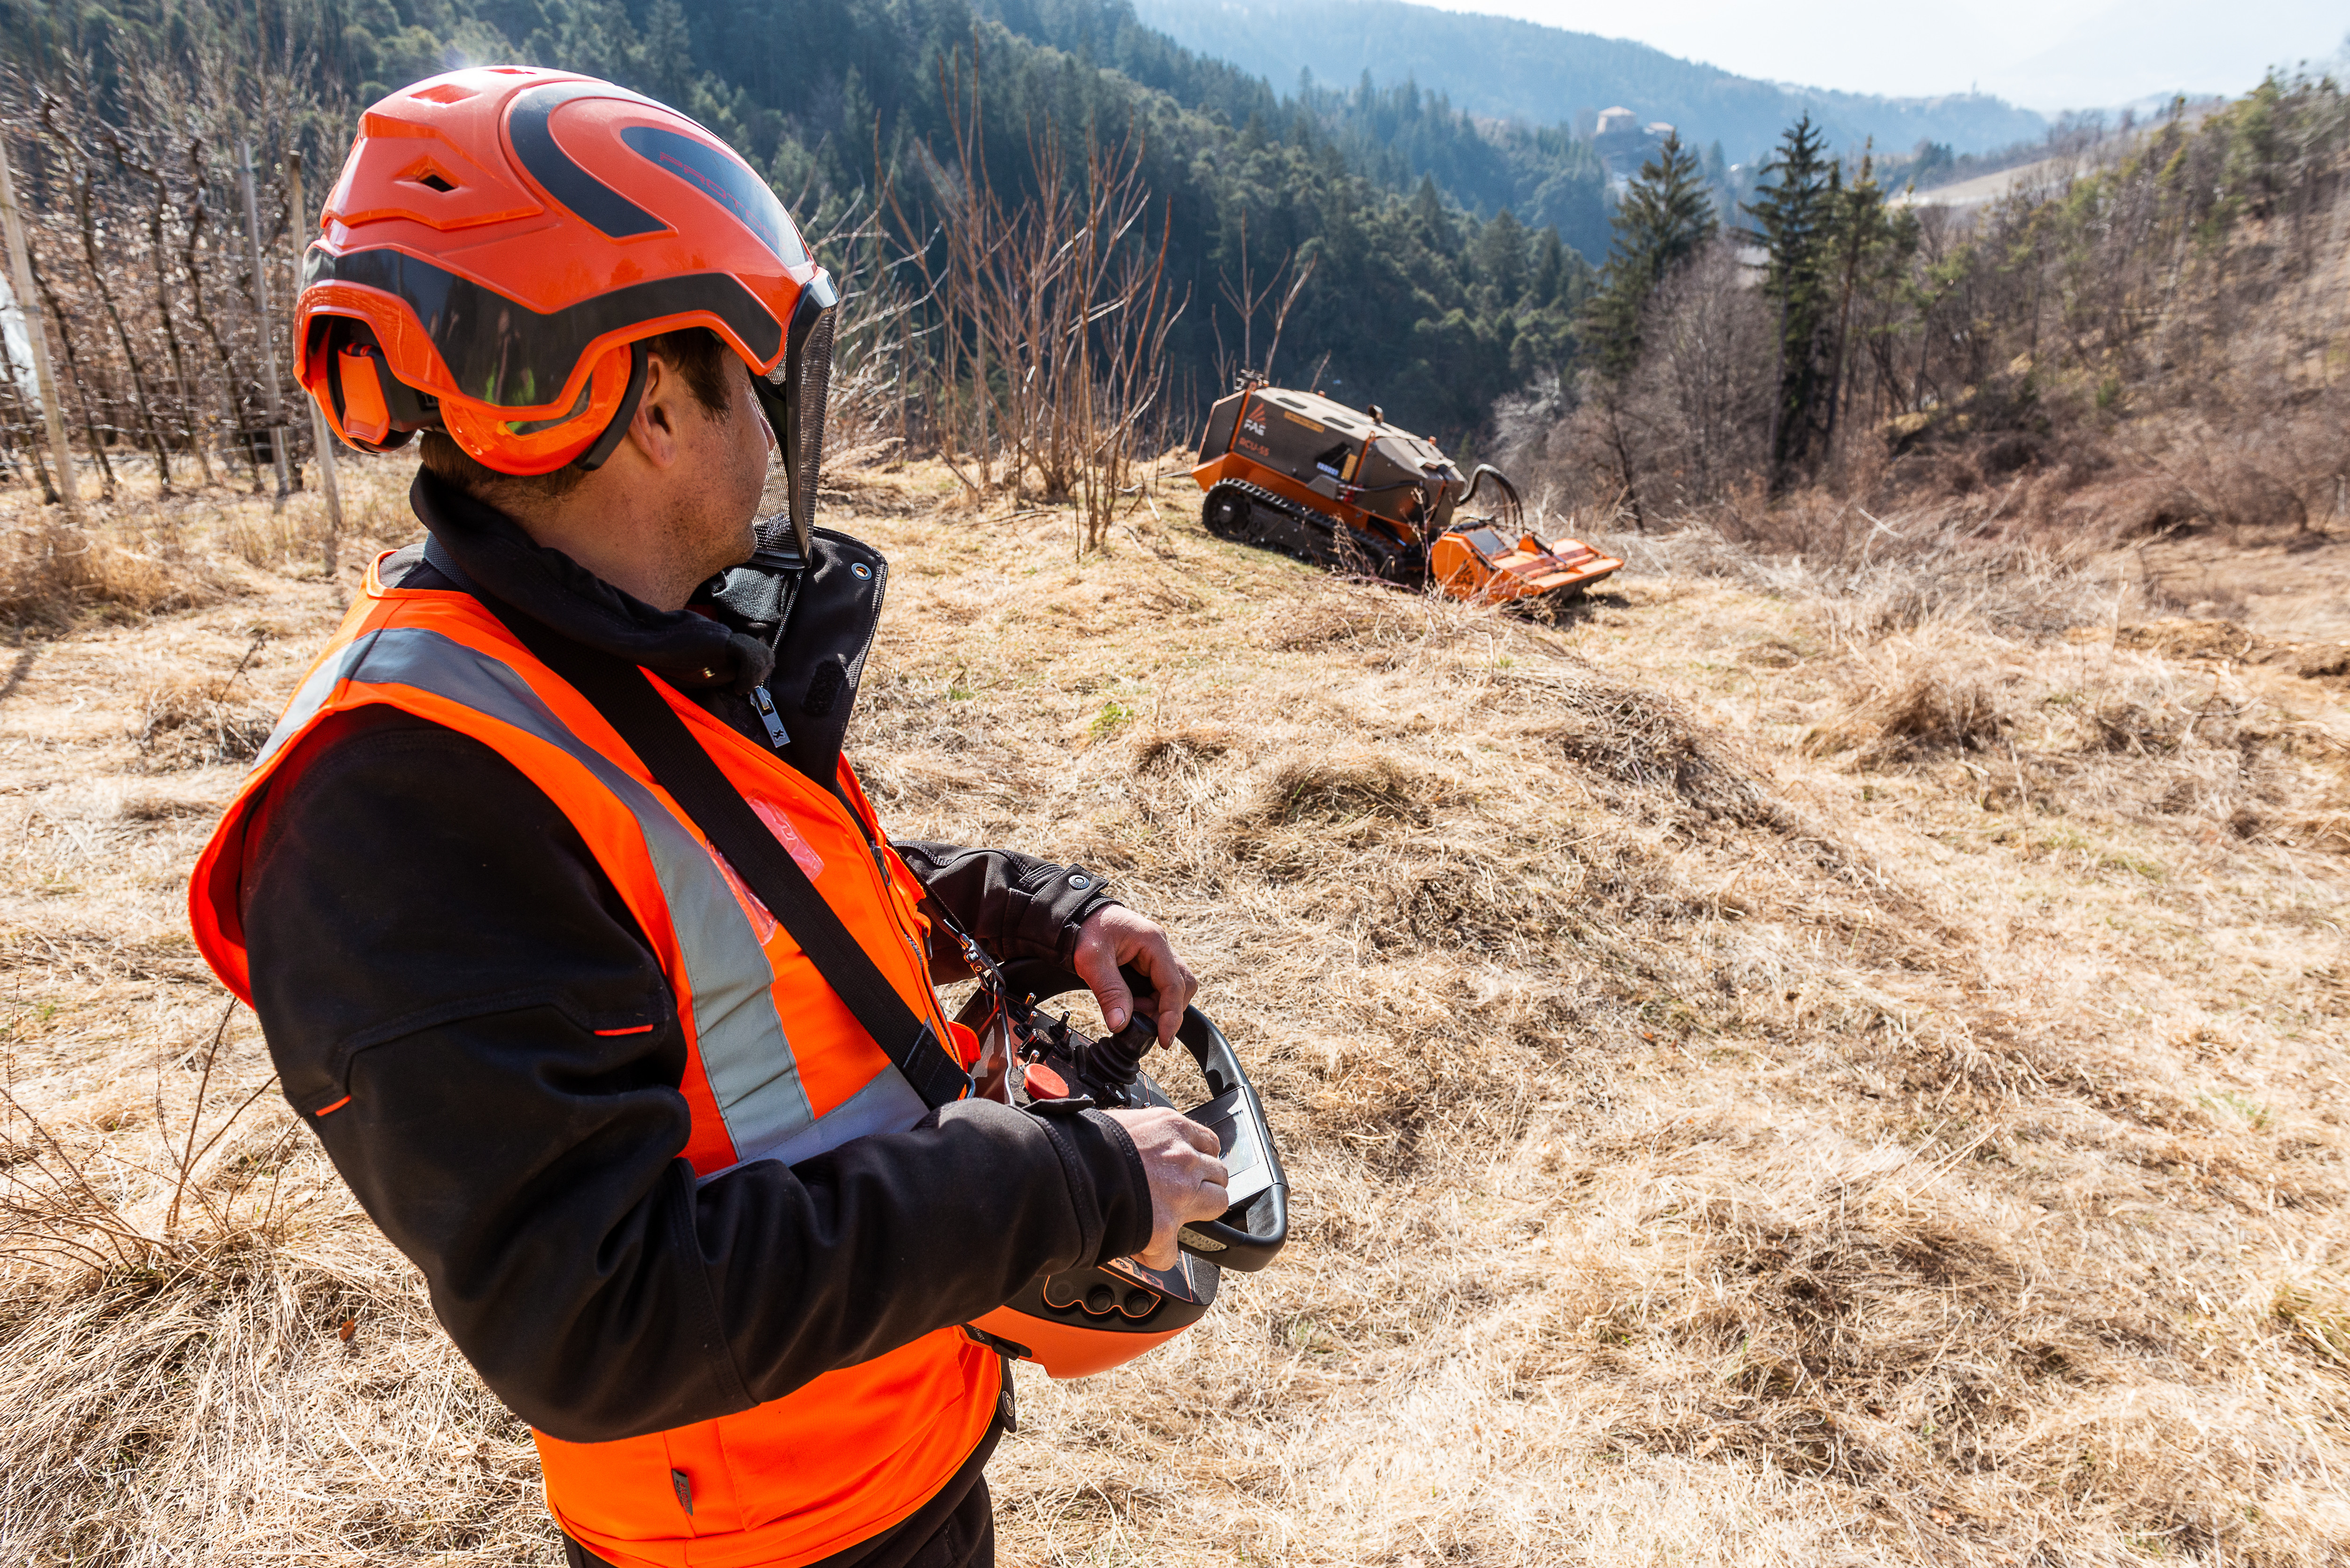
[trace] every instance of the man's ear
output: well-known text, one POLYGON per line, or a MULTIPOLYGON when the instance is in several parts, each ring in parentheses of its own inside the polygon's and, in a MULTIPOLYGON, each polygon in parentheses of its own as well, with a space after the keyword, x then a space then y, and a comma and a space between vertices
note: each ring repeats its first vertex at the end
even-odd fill
POLYGON ((677 400, 693 396, 690 386, 656 353, 648 353, 645 386, 629 429, 628 439, 655 468, 671 467, 680 455, 679 430, 682 410, 677 400))

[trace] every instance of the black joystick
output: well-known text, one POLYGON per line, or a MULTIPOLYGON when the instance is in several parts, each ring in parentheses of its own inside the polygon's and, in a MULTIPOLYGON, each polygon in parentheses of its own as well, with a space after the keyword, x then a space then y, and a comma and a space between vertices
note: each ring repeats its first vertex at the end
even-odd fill
POLYGON ((1157 1024, 1139 1002, 1134 1015, 1123 1029, 1093 1045, 1087 1064, 1087 1075, 1106 1089, 1124 1091, 1135 1084, 1143 1056, 1157 1040, 1157 1024))

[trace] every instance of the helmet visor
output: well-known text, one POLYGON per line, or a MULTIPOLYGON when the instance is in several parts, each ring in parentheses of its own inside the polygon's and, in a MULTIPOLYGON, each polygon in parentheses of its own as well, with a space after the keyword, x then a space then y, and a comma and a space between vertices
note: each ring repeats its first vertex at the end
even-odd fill
POLYGON ((775 369, 754 382, 778 441, 785 470, 788 516, 802 559, 810 558, 832 359, 838 313, 837 295, 827 274, 820 271, 802 293, 791 322, 785 356, 775 369))

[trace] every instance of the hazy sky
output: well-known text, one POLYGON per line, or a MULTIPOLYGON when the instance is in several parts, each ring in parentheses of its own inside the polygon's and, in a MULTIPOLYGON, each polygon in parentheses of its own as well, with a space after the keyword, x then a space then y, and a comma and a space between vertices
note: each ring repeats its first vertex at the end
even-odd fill
POLYGON ((1428 0, 1445 8, 1514 16, 1559 27, 1631 38, 1748 77, 1903 96, 1981 89, 2039 110, 2115 106, 2172 91, 2239 93, 2257 84, 2269 64, 2334 58, 2350 33, 2350 5, 2339 0, 1939 0, 1931 5, 1869 0, 1804 0, 1790 8, 1735 0, 1428 0))

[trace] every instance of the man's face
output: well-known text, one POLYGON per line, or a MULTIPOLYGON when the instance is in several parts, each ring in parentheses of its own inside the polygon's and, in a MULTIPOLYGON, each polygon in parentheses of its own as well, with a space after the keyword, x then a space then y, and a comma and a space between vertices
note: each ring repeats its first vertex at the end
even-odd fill
POLYGON ((679 421, 680 460, 676 467, 678 504, 672 514, 669 547, 681 563, 693 563, 687 575, 699 580, 749 559, 755 545, 752 524, 756 514, 775 441, 754 389, 748 367, 728 357, 729 403, 723 412, 712 414, 694 404, 702 418, 688 417, 679 421))

